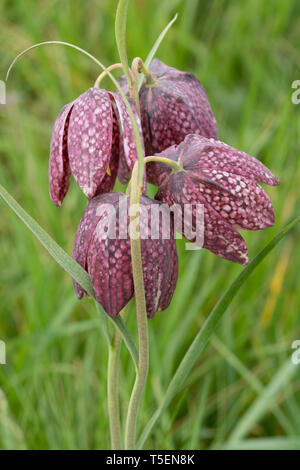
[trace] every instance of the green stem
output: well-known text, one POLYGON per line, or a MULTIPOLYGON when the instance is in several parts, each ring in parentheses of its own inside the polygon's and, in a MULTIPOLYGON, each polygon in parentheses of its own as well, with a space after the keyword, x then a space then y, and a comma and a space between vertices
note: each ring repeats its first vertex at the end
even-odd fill
MULTIPOLYGON (((129 404, 126 423, 125 442, 125 449, 134 449, 135 445, 136 429, 137 418, 143 390, 146 382, 148 371, 148 330, 142 260, 140 236, 136 237, 132 230, 133 222, 137 222, 138 229, 139 231, 139 207, 141 188, 143 185, 144 163, 144 158, 140 138, 135 120, 133 118, 138 157, 138 161, 135 165, 132 174, 132 180, 130 190, 130 209, 137 208, 137 214, 133 214, 130 210, 130 231, 131 255, 137 318, 139 345, 139 352, 138 369, 136 374, 136 378, 129 404)), ((137 86, 137 72, 129 70, 126 47, 126 23, 129 0, 119 0, 116 16, 115 26, 116 38, 119 52, 120 60, 123 66, 131 96, 135 103, 139 112, 139 100, 137 86)), ((132 112, 129 105, 128 109, 132 120, 132 112)))
MULTIPOLYGON (((140 73, 144 75, 146 79, 146 84, 152 86, 150 85, 154 85, 156 81, 154 77, 153 77, 148 69, 145 65, 142 59, 138 57, 137 57, 133 60, 132 65, 132 70, 136 69, 137 73, 140 73)), ((138 79, 137 82, 137 92, 139 91, 138 88, 138 79)))
MULTIPOLYGON (((119 396, 119 371, 120 353, 122 341, 122 337, 117 329, 115 329, 113 340, 109 346, 108 369, 107 385, 108 405, 108 410, 111 441, 111 450, 120 450, 122 446, 121 443, 121 426, 120 419, 119 396)), ((119 314, 123 319, 125 321, 127 313, 127 306, 119 314)))
POLYGON ((137 322, 138 328, 139 356, 138 369, 135 382, 129 404, 126 423, 125 442, 125 450, 131 450, 135 448, 136 430, 137 417, 142 396, 148 373, 149 354, 148 341, 148 331, 147 316, 144 284, 140 237, 136 237, 132 230, 138 217, 137 231, 139 231, 139 212, 140 190, 138 183, 138 176, 139 166, 137 161, 134 167, 132 175, 130 202, 130 208, 136 208, 136 214, 130 213, 130 228, 131 250, 132 264, 136 305, 137 322))
POLYGON ((94 87, 97 88, 98 88, 101 82, 107 75, 107 73, 111 71, 119 68, 123 68, 122 64, 120 63, 116 63, 107 67, 98 77, 95 82, 94 87))
POLYGON ((131 70, 131 77, 132 77, 129 89, 130 95, 136 106, 139 115, 140 117, 140 105, 139 100, 138 83, 139 63, 141 59, 137 58, 135 58, 132 63, 131 70))
POLYGON ((107 401, 109 421, 111 444, 111 450, 121 450, 121 427, 120 422, 119 399, 118 391, 119 377, 119 362, 120 354, 121 338, 119 334, 116 332, 114 343, 109 347, 108 364, 107 387, 107 401))
POLYGON ((151 162, 157 162, 164 163, 172 167, 175 171, 179 171, 183 169, 182 165, 179 164, 179 163, 165 157, 151 156, 149 156, 145 158, 144 161, 145 164, 151 162))

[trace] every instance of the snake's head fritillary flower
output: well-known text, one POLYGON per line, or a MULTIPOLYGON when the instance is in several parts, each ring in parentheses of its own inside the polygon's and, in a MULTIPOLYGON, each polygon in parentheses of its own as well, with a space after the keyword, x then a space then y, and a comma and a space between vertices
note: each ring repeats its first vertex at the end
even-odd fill
MULTIPOLYGON (((182 142, 187 135, 196 133, 209 138, 217 138, 217 123, 204 88, 200 81, 193 75, 168 66, 158 59, 154 59, 148 68, 153 80, 149 83, 144 82, 139 94, 140 100, 141 116, 144 138, 146 155, 153 155, 173 145, 182 142)), ((158 181, 153 164, 148 164, 147 169, 148 181, 157 185, 158 181)), ((126 91, 125 79, 122 77, 120 82, 126 91)))
MULTIPOLYGON (((97 196, 90 201, 84 213, 77 231, 74 243, 72 256, 89 274, 95 293, 96 298, 108 315, 115 317, 134 295, 134 289, 131 259, 131 250, 129 234, 129 198, 122 193, 111 193, 97 196)), ((158 223, 154 236, 151 235, 153 211, 152 207, 161 207, 160 203, 142 195, 140 202, 140 223, 141 247, 146 303, 148 317, 153 317, 158 310, 164 310, 169 305, 176 287, 178 268, 177 251, 173 228, 168 239, 163 237, 163 223, 158 223)), ((75 291, 79 299, 84 295, 84 289, 74 281, 75 291)))
MULTIPOLYGON (((279 180, 257 159, 222 142, 197 135, 188 135, 180 145, 169 148, 159 155, 176 161, 183 169, 178 171, 171 170, 167 165, 155 163, 160 182, 156 199, 170 205, 177 204, 183 206, 188 203, 193 209, 192 225, 195 230, 196 204, 202 204, 204 211, 204 242, 203 246, 217 255, 226 259, 243 264, 247 264, 248 258, 246 243, 236 229, 257 230, 272 226, 275 220, 273 206, 268 196, 257 181, 270 185, 279 185, 279 180)), ((182 228, 183 234, 187 237, 183 220, 182 228)))
MULTIPOLYGON (((118 172, 121 181, 126 182, 137 159, 137 153, 132 122, 125 104, 118 94, 95 88, 91 88, 81 95, 73 102, 63 107, 55 123, 50 146, 49 177, 50 196, 55 205, 61 205, 69 186, 69 180, 71 173, 79 186, 88 199, 113 189, 118 172)), ((132 100, 131 106, 139 127, 142 138, 141 126, 132 100)))

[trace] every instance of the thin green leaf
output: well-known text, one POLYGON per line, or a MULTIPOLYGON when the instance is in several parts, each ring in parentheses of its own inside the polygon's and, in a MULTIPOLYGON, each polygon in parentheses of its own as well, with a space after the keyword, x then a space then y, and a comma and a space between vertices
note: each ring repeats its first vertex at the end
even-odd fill
MULTIPOLYGON (((243 363, 223 342, 218 339, 216 335, 213 335, 212 340, 212 344, 216 349, 225 359, 241 376, 249 386, 253 388, 258 395, 263 395, 265 390, 264 386, 260 381, 243 363)), ((279 407, 275 407, 271 410, 284 430, 288 434, 293 434, 293 430, 291 425, 287 417, 279 407)))
POLYGON ((126 29, 128 6, 129 0, 119 0, 119 1, 116 13, 115 22, 115 33, 116 39, 120 60, 123 66, 124 71, 127 81, 129 87, 130 84, 130 78, 128 62, 126 44, 126 29))
POLYGON ((159 407, 155 412, 146 426, 142 434, 137 447, 140 449, 149 435, 154 425, 176 394, 179 389, 185 381, 188 375, 199 356, 206 346, 211 336, 214 332, 223 314, 226 310, 239 290, 255 269, 267 255, 279 242, 283 238, 300 222, 300 217, 298 217, 289 224, 276 236, 270 241, 267 245, 243 270, 228 288, 218 302, 206 320, 201 329, 193 341, 185 355, 181 361, 164 395, 164 399, 159 407))
POLYGON ((263 392, 247 410, 239 420, 237 425, 230 436, 228 442, 231 444, 243 439, 251 429, 254 424, 258 423, 261 418, 276 405, 276 399, 282 388, 286 385, 297 370, 297 367, 292 362, 290 358, 289 358, 278 371, 269 384, 265 387, 263 392))
POLYGON ((260 438, 248 439, 244 440, 234 443, 226 443, 222 448, 222 450, 300 450, 300 443, 299 436, 291 436, 287 437, 282 437, 260 438))
MULTIPOLYGON (((31 231, 60 266, 78 282, 86 291, 90 296, 94 298, 94 291, 87 272, 72 258, 55 242, 52 238, 17 202, 0 183, 0 195, 15 213, 31 231)), ((109 318, 119 330, 137 368, 138 361, 138 355, 136 347, 132 338, 126 326, 120 317, 113 318, 109 318)))
POLYGON ((112 319, 116 327, 119 331, 131 355, 135 365, 137 371, 138 369, 138 353, 134 341, 121 317, 119 315, 114 319, 112 319))
MULTIPOLYGON (((147 57, 146 61, 145 62, 145 66, 148 68, 156 53, 158 49, 166 34, 176 20, 178 16, 177 12, 174 17, 161 33, 155 42, 150 52, 147 57)), ((138 89, 139 91, 142 85, 144 75, 142 73, 139 77, 138 82, 138 89)))
POLYGON ((107 316, 103 310, 100 305, 97 301, 95 301, 96 309, 99 315, 103 332, 104 335, 107 342, 108 348, 111 344, 111 340, 110 333, 108 329, 107 316))

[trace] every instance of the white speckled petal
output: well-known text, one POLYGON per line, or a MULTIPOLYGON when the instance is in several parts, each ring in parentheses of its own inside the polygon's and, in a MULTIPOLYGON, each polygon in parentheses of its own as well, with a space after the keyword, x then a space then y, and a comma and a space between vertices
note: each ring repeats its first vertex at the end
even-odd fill
POLYGON ((225 259, 243 264, 247 264, 248 260, 247 247, 245 242, 242 237, 229 222, 224 219, 205 199, 197 187, 185 172, 174 173, 161 185, 155 198, 172 206, 173 204, 188 205, 192 205, 192 211, 191 226, 183 218, 183 235, 192 242, 196 240, 189 235, 192 229, 194 233, 196 229, 196 204, 202 204, 204 209, 204 242, 203 247, 211 251, 215 254, 225 259))
POLYGON ((109 94, 105 90, 101 90, 96 88, 91 88, 79 97, 74 103, 69 125, 68 140, 69 160, 72 173, 76 181, 86 196, 90 199, 95 195, 105 175, 110 162, 112 142, 113 120, 112 108, 109 94))
POLYGON ((247 178, 254 179, 269 185, 279 185, 279 179, 264 165, 256 158, 232 147, 223 142, 196 135, 190 135, 185 140, 178 148, 179 153, 183 153, 182 161, 186 169, 191 171, 196 170, 203 171, 201 170, 214 171, 219 170, 225 172, 243 176, 247 178))
POLYGON ((69 120, 73 105, 73 103, 69 103, 63 107, 58 116, 54 125, 50 146, 49 171, 49 191, 51 199, 55 205, 59 206, 61 205, 69 187, 69 180, 71 172, 69 164, 68 153, 67 140, 69 120))
POLYGON ((206 170, 203 170, 200 175, 196 177, 191 172, 190 176, 205 199, 226 221, 236 227, 251 230, 256 230, 265 228, 273 225, 275 220, 273 207, 270 199, 263 189, 252 179, 248 179, 242 176, 225 172, 214 172, 206 177, 206 170))

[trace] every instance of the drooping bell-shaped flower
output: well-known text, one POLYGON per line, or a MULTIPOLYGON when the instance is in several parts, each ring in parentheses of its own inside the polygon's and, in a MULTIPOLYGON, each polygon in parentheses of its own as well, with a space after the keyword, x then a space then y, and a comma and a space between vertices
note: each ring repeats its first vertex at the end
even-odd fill
MULTIPOLYGON (((73 102, 65 106, 61 111, 55 123, 50 146, 49 177, 50 196, 55 205, 61 205, 69 186, 69 180, 71 173, 79 186, 88 199, 113 189, 118 172, 123 183, 128 177, 137 159, 137 155, 132 122, 125 104, 120 95, 96 88, 91 88, 81 95, 73 102)), ((132 101, 130 103, 142 137, 141 125, 134 105, 132 101)))
POLYGON ((196 230, 196 204, 202 205, 204 224, 204 240, 203 247, 226 259, 243 264, 247 264, 248 259, 246 243, 236 229, 257 230, 272 226, 275 220, 273 207, 269 198, 257 181, 271 185, 279 185, 279 180, 262 163, 253 157, 222 142, 197 135, 188 135, 180 145, 169 148, 160 155, 176 161, 181 168, 179 171, 174 171, 167 164, 155 163, 155 170, 159 177, 159 188, 155 198, 170 205, 179 204, 183 210, 185 205, 191 206, 192 215, 190 223, 191 227, 182 219, 181 229, 184 236, 194 242, 196 238, 191 238, 187 232, 192 233, 196 230))
MULTIPOLYGON (((129 234, 129 198, 122 193, 111 193, 99 195, 90 201, 84 213, 77 231, 74 243, 72 256, 89 274, 97 300, 108 314, 114 318, 134 295, 134 288, 132 272, 130 239, 129 234)), ((150 318, 159 310, 164 310, 170 303, 176 286, 178 270, 177 252, 172 223, 170 229, 170 237, 164 237, 164 224, 159 213, 160 203, 142 195, 140 203, 140 226, 141 248, 147 312, 150 318)), ((74 281, 76 295, 80 298, 85 294, 83 288, 74 281)))
MULTIPOLYGON (((217 138, 217 123, 203 85, 193 74, 175 69, 155 58, 150 64, 149 71, 153 80, 145 80, 139 92, 142 125, 144 138, 146 155, 153 155, 173 145, 182 142, 187 135, 195 133, 207 137, 217 138)), ((151 162, 147 167, 147 177, 149 182, 158 185, 158 180, 151 162)), ((121 76, 120 83, 126 91, 126 82, 121 76)))

